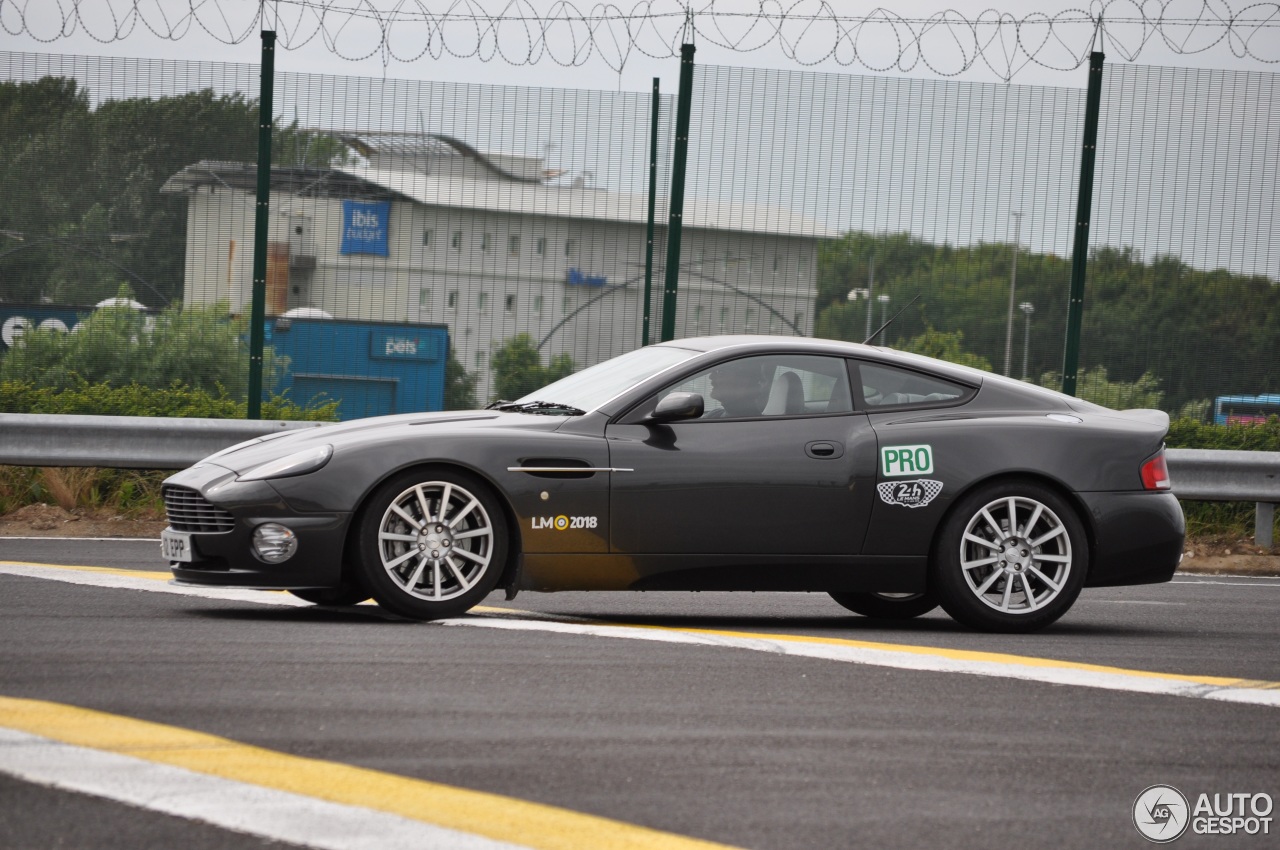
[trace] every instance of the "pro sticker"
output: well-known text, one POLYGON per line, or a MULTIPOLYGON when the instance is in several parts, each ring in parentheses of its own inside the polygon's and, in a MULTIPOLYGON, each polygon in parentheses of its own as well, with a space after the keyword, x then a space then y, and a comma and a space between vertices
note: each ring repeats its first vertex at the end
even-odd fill
POLYGON ((881 451, 882 473, 884 477, 930 474, 934 468, 931 445, 911 445, 905 446, 882 447, 881 451))

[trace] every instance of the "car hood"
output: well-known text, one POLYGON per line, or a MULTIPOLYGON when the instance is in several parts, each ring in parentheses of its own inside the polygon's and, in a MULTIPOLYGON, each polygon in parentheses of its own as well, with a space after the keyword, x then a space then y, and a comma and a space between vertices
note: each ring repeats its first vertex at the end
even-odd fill
POLYGON ((298 429, 270 435, 241 443, 201 460, 195 465, 215 464, 237 473, 241 473, 275 459, 323 445, 331 445, 336 453, 356 446, 399 439, 421 438, 426 433, 443 434, 477 433, 494 429, 552 431, 562 425, 568 417, 539 415, 493 411, 457 411, 453 412, 406 414, 361 419, 315 428, 298 429))

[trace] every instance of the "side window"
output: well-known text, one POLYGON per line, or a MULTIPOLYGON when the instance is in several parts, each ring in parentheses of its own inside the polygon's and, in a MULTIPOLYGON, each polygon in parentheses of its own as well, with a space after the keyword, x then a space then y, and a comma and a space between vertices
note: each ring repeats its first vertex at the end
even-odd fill
POLYGON ((673 392, 695 393, 703 396, 705 411, 702 419, 728 419, 849 413, 852 407, 845 362, 840 358, 804 355, 764 355, 727 361, 690 377, 658 394, 653 403, 673 392))
POLYGON ((888 365, 858 362, 858 370, 861 380, 861 402, 869 411, 881 407, 897 407, 908 405, 924 407, 954 403, 966 398, 974 392, 970 387, 940 378, 888 365))

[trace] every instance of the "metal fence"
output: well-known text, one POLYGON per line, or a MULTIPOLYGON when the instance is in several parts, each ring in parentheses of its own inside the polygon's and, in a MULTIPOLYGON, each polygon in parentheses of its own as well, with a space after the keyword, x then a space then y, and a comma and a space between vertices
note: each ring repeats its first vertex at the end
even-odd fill
MULTIPOLYGON (((265 279, 265 389, 301 404, 336 402, 343 417, 484 403, 659 338, 664 317, 676 335, 761 332, 861 339, 919 295, 878 341, 1057 385, 1063 368, 1085 109, 1083 89, 694 66, 687 170, 674 167, 676 95, 452 84, 275 72, 265 279), (684 195, 674 301, 663 304, 671 205, 678 188, 684 195)), ((258 66, 0 53, 0 374, 0 379, 70 390, 93 383, 180 385, 242 399, 249 386, 259 80, 258 66)), ((1202 416, 1216 395, 1280 393, 1280 228, 1275 203, 1280 144, 1280 94, 1273 74, 1109 65, 1103 71, 1078 391, 1116 406, 1152 406, 1202 416)))

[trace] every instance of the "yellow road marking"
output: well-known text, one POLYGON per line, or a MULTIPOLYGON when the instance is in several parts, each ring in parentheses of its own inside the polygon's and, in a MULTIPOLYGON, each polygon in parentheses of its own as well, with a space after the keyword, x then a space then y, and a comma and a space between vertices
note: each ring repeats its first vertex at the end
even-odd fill
POLYGON ((334 762, 294 756, 191 730, 52 702, 0 696, 0 725, 59 742, 123 755, 223 778, 351 806, 358 806, 497 840, 545 850, 724 850, 726 846, 570 810, 334 762))

